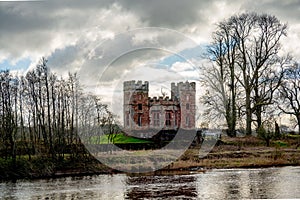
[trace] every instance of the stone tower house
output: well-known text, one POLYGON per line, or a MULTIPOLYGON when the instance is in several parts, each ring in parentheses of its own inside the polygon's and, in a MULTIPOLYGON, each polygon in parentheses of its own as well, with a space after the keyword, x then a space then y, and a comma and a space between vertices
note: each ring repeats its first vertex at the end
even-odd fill
POLYGON ((175 130, 179 128, 188 129, 195 129, 195 105, 196 87, 195 82, 188 83, 190 82, 171 83, 171 98, 167 97, 149 97, 149 84, 146 80, 145 82, 132 80, 124 82, 123 88, 124 96, 124 103, 123 107, 124 119, 124 128, 128 130, 146 130, 150 129, 169 130, 175 130))
POLYGON ((176 85, 175 83, 171 83, 171 99, 174 99, 174 101, 178 101, 180 105, 180 109, 181 113, 180 118, 181 123, 180 127, 184 129, 188 129, 195 128, 195 122, 196 102, 196 86, 195 82, 190 82, 192 83, 186 82, 180 82, 176 85))
POLYGON ((148 98, 149 86, 147 81, 146 80, 143 84, 141 80, 136 83, 135 81, 125 81, 124 84, 123 88, 124 94, 124 103, 123 107, 124 111, 123 110, 124 116, 124 127, 130 129, 146 129, 150 122, 149 115, 149 105, 148 98))

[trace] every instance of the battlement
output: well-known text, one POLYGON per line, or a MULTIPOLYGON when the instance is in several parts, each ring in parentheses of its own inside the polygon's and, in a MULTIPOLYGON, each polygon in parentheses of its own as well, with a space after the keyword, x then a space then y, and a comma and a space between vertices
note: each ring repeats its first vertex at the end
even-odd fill
POLYGON ((144 83, 140 80, 136 82, 135 80, 130 80, 132 81, 126 81, 123 83, 123 87, 124 91, 138 90, 147 91, 149 90, 149 83, 150 82, 146 81, 144 83))
POLYGON ((191 91, 196 91, 196 84, 195 82, 191 82, 185 81, 187 82, 180 82, 176 84, 173 81, 171 84, 171 91, 177 90, 180 91, 184 90, 191 91))
POLYGON ((148 100, 151 102, 172 102, 175 101, 168 96, 162 97, 164 96, 161 96, 157 97, 148 97, 148 100))
POLYGON ((195 92, 196 92, 196 84, 195 82, 191 82, 185 81, 187 82, 180 82, 176 84, 175 83, 171 83, 171 98, 176 100, 180 98, 180 94, 182 91, 195 92))

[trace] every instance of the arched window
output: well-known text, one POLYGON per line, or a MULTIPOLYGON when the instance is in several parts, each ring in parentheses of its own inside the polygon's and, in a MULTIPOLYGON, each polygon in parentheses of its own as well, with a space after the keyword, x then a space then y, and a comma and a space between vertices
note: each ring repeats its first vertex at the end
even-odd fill
POLYGON ((186 116, 186 126, 190 127, 188 126, 190 126, 190 120, 189 116, 186 116))
POLYGON ((126 126, 129 127, 129 120, 130 116, 128 112, 126 115, 126 126))
POLYGON ((186 109, 189 110, 190 108, 190 107, 189 103, 186 103, 186 109))
POLYGON ((138 126, 142 126, 142 115, 140 113, 138 116, 138 126))
POLYGON ((153 125, 157 127, 160 126, 160 113, 158 111, 154 111, 156 112, 153 112, 153 125))
POLYGON ((166 120, 165 125, 167 126, 171 126, 171 112, 166 112, 166 120))
POLYGON ((142 104, 138 104, 138 110, 142 110, 142 104))

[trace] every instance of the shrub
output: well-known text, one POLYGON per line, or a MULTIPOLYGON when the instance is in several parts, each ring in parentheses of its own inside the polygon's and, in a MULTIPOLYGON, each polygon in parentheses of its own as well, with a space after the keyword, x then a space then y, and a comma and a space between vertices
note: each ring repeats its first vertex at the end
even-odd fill
POLYGON ((270 146, 270 141, 274 136, 274 134, 270 131, 265 129, 264 126, 260 126, 257 131, 258 137, 264 140, 266 144, 266 146, 270 146))

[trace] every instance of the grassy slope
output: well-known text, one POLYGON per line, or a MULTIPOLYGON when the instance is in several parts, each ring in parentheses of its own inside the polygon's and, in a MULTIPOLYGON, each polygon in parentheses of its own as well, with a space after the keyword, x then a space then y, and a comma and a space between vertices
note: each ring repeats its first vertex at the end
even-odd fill
MULTIPOLYGON (((115 134, 112 136, 114 145, 115 144, 123 144, 132 143, 130 144, 137 143, 151 143, 151 141, 145 139, 141 139, 130 136, 127 136, 121 133, 119 134, 115 134)), ((99 140, 101 145, 102 144, 106 144, 111 143, 109 140, 108 135, 101 135, 103 136, 99 136, 100 138, 100 140, 99 139, 97 136, 92 139, 95 141, 95 144, 98 138, 98 142, 99 140)))

